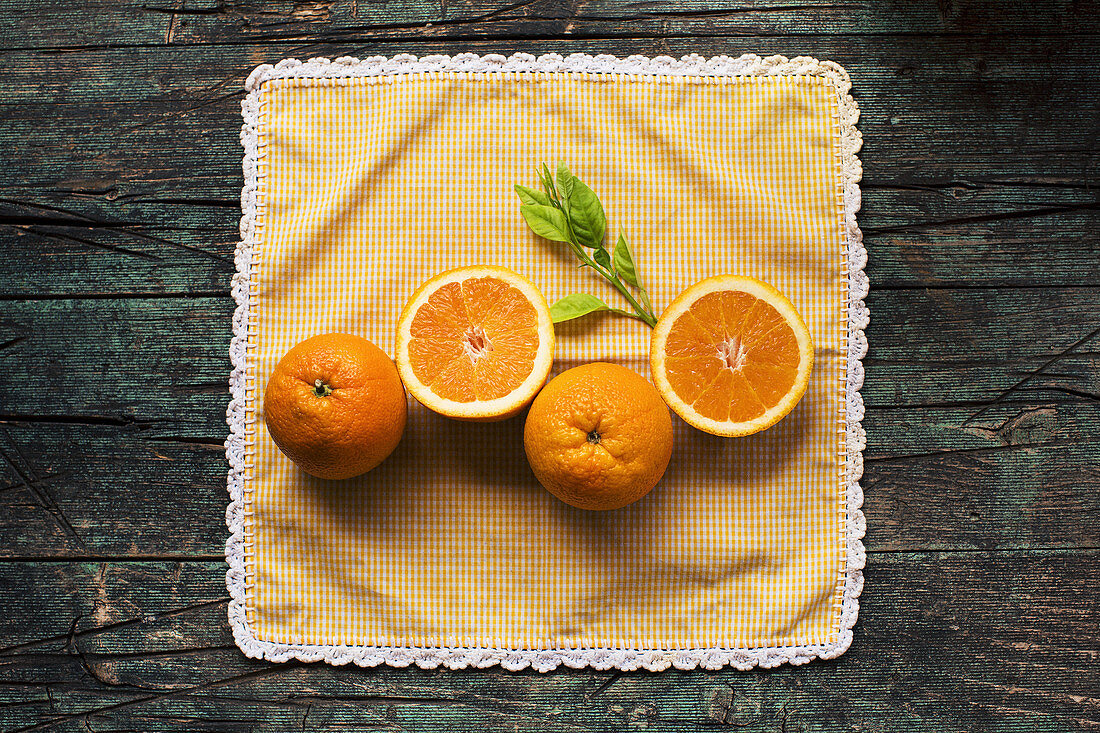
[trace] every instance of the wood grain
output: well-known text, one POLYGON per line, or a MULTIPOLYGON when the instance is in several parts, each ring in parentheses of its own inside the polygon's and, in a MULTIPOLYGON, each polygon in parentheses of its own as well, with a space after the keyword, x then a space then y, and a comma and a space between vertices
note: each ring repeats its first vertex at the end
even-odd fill
POLYGON ((1100 712, 1093 676, 1100 646, 1094 636, 1081 637, 1081 622, 1100 613, 1093 588, 1100 580, 1096 551, 1000 553, 893 553, 875 557, 867 571, 868 587, 853 648, 840 660, 772 671, 631 673, 570 671, 556 673, 335 668, 324 665, 269 665, 246 660, 234 647, 225 622, 224 565, 216 562, 0 563, 0 600, 9 612, 0 625, 8 647, 0 651, 0 694, 20 704, 0 707, 2 729, 103 730, 175 730, 201 720, 205 729, 254 731, 351 729, 416 730, 687 730, 720 728, 760 731, 1020 730, 1061 732, 1093 729, 1100 712), (38 589, 34 599, 22 592, 27 586, 38 589))
POLYGON ((95 9, 99 23, 88 25, 78 7, 56 0, 30 6, 8 2, 5 25, 0 26, 0 48, 84 49, 104 46, 211 45, 256 42, 279 44, 310 42, 355 42, 364 39, 395 41, 465 41, 487 38, 524 41, 545 37, 664 40, 684 36, 710 39, 746 35, 777 36, 795 40, 809 35, 876 36, 902 34, 935 37, 961 35, 1040 34, 1061 36, 1094 33, 1100 30, 1096 2, 1063 0, 1046 3, 939 2, 895 0, 867 4, 852 0, 793 0, 778 5, 690 0, 672 5, 654 0, 604 0, 600 2, 537 0, 505 3, 488 0, 452 0, 381 2, 339 2, 335 0, 285 0, 261 4, 247 0, 143 3, 133 1, 103 4, 95 9))
MULTIPOLYGON (((1081 84, 1095 64, 1089 43, 1066 43, 1052 64, 1050 38, 920 37, 898 35, 885 39, 824 37, 796 50, 844 62, 854 79, 865 139, 862 226, 875 247, 870 271, 874 287, 1094 285, 1100 280, 1100 205, 1088 180, 1100 160, 1097 85, 1081 84)), ((15 255, 0 262, 6 295, 39 296, 46 281, 52 295, 227 292, 239 214, 240 148, 238 140, 240 85, 253 65, 294 53, 302 56, 350 52, 334 43, 306 48, 285 49, 251 45, 106 49, 51 55, 51 64, 41 64, 41 51, 7 52, 10 91, 0 103, 5 122, 0 138, 19 174, 0 182, 0 243, 15 255)), ((661 53, 659 47, 622 41, 525 42, 526 49, 661 53)), ((709 53, 738 53, 746 49, 793 52, 774 37, 708 40, 709 53)), ((378 43, 359 53, 434 52, 449 50, 447 45, 378 43)), ((479 52, 499 50, 499 44, 483 40, 464 47, 479 52)), ((686 43, 677 52, 697 49, 686 43)))
MULTIPOLYGON (((961 427, 973 408, 922 408, 910 410, 872 410, 864 424, 873 438, 865 455, 865 509, 869 527, 866 544, 870 551, 984 550, 1095 547, 1100 530, 1100 470, 1096 461, 1098 408, 1093 404, 1015 401, 995 406, 980 421, 961 427)), ((0 424, 0 508, 6 519, 0 526, 0 558, 83 557, 218 557, 224 549, 225 463, 220 437, 180 421, 153 422, 51 418, 0 424)))
POLYGON ((1096 191, 1100 130, 1100 4, 1087 0, 1045 2, 793 0, 782 3, 520 0, 168 0, 73 3, 0 0, 0 157, 8 174, 0 182, 0 604, 0 730, 502 730, 983 731, 1008 733, 1100 730, 1099 559, 1100 514, 1100 200, 1096 191), (239 215, 241 82, 255 65, 291 56, 464 53, 804 54, 836 60, 851 72, 865 136, 862 226, 870 256, 871 351, 867 359, 865 479, 869 562, 854 646, 839 660, 771 671, 639 673, 374 670, 256 663, 239 654, 227 630, 224 577, 225 435, 232 258, 239 215))

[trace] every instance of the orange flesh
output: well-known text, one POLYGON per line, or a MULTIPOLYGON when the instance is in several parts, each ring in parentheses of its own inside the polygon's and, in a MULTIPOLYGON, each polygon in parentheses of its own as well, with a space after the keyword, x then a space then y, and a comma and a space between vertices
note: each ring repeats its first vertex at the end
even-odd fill
POLYGON ((723 291, 702 296, 674 321, 667 337, 665 365, 669 382, 676 394, 704 417, 721 422, 741 422, 758 418, 790 391, 796 380, 800 357, 796 335, 779 312, 765 302, 747 293, 723 291))
POLYGON ((491 277, 481 277, 445 284, 432 293, 413 318, 408 352, 410 366, 418 379, 440 397, 458 402, 486 401, 506 396, 520 386, 531 373, 539 346, 536 310, 519 289, 491 277))

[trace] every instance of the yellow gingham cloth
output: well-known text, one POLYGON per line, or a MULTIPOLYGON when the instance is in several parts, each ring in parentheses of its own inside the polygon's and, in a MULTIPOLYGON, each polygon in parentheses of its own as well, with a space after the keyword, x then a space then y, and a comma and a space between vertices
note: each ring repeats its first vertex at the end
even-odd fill
MULTIPOLYGON (((657 648, 748 647, 830 643, 836 636, 843 588, 845 519, 844 480, 845 270, 837 96, 827 79, 811 76, 684 77, 573 73, 431 73, 345 79, 282 79, 266 82, 260 114, 259 216, 252 273, 248 408, 257 435, 246 475, 246 616, 258 639, 280 643, 414 646, 445 645, 539 649, 567 646, 657 648), (355 481, 329 482, 309 478, 279 452, 264 429, 261 399, 268 374, 291 346, 315 334, 338 331, 362 334, 391 354, 400 307, 422 281, 448 268, 485 262, 510 267, 539 285, 550 302, 572 292, 591 292, 622 308, 621 298, 588 270, 578 270, 564 246, 535 238, 520 218, 513 183, 536 187, 535 166, 560 159, 596 191, 607 209, 610 240, 623 228, 658 312, 686 287, 711 274, 746 274, 771 282, 793 300, 812 330, 817 360, 808 392, 794 412, 769 431, 739 440, 708 436, 675 419, 675 449, 667 474, 648 497, 622 510, 596 514, 567 507, 540 487, 527 466, 522 445, 523 416, 492 425, 449 421, 410 401, 410 417, 402 444, 382 466, 355 481)), ((594 360, 619 362, 648 376, 649 329, 639 322, 605 314, 558 326, 555 372, 594 360)))

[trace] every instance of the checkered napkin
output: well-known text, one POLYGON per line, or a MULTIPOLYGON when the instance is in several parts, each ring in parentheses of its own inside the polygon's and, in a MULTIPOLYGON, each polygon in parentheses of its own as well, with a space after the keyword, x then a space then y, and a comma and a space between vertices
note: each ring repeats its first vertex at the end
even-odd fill
MULTIPOLYGON (((721 663, 764 662, 786 649, 810 649, 809 657, 841 652, 850 638, 854 541, 849 436, 850 240, 845 208, 845 89, 843 71, 809 72, 683 73, 605 69, 547 70, 543 59, 473 71, 446 57, 441 62, 314 62, 263 67, 246 104, 246 235, 239 258, 246 316, 239 325, 243 449, 233 454, 230 577, 238 642, 256 656, 460 666, 503 661, 546 668, 557 663, 662 667, 725 649, 721 663), (711 274, 747 274, 772 283, 792 300, 810 327, 817 352, 809 390, 793 412, 772 429, 744 439, 718 439, 675 420, 675 448, 667 474, 649 496, 629 507, 601 514, 572 509, 541 488, 526 464, 522 443, 523 416, 491 425, 450 421, 412 402, 404 442, 382 466, 359 478, 339 483, 312 479, 279 452, 264 427, 262 397, 267 377, 282 355, 300 340, 332 330, 363 335, 392 355, 399 310, 419 284, 445 269, 474 264, 506 265, 533 281, 551 302, 571 292, 591 292, 616 305, 619 296, 589 271, 578 269, 563 246, 535 238, 520 216, 513 183, 536 187, 536 166, 561 160, 598 193, 607 212, 609 232, 625 231, 658 314, 683 289, 711 274)), ((620 363, 648 376, 649 328, 610 314, 559 325, 555 373, 594 360, 620 363)))

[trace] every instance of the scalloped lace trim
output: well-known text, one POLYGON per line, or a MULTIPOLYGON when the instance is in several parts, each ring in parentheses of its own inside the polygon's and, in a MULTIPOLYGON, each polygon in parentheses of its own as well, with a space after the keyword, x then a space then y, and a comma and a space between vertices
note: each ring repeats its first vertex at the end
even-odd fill
POLYGON ((257 67, 247 79, 241 139, 244 146, 241 233, 231 291, 237 303, 233 318, 231 398, 226 414, 230 432, 226 442, 230 502, 225 517, 231 535, 226 543, 227 585, 231 598, 228 614, 236 643, 247 656, 275 661, 301 660, 345 664, 463 668, 499 665, 511 671, 531 667, 541 672, 559 667, 660 671, 669 667, 717 669, 727 665, 743 670, 838 657, 851 645, 866 558, 862 540, 865 533, 861 479, 866 436, 861 424, 865 408, 860 392, 865 377, 861 361, 868 351, 865 330, 870 316, 864 301, 870 288, 865 269, 867 255, 855 217, 861 202, 859 183, 863 170, 857 156, 863 139, 856 127, 859 115, 846 71, 836 63, 805 57, 720 56, 708 59, 693 54, 682 58, 573 54, 536 56, 519 53, 511 56, 466 54, 417 57, 406 54, 391 57, 286 60, 257 67), (679 649, 601 648, 511 649, 507 648, 362 646, 286 644, 258 640, 246 619, 246 547, 252 541, 246 525, 248 503, 245 488, 249 449, 255 439, 246 400, 246 368, 251 299, 250 286, 256 233, 262 218, 258 171, 262 152, 259 139, 262 84, 272 79, 382 76, 443 71, 474 72, 573 72, 681 76, 812 75, 828 78, 837 91, 840 126, 844 218, 849 285, 846 402, 846 499, 847 505, 845 582, 837 637, 832 643, 764 648, 701 648, 679 649))

